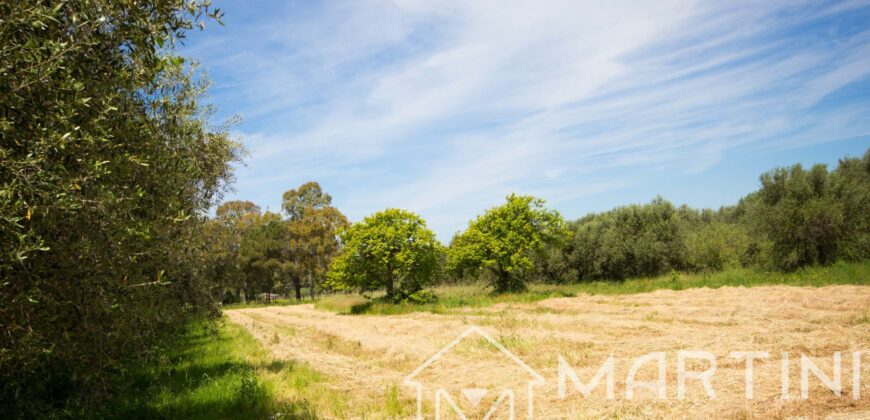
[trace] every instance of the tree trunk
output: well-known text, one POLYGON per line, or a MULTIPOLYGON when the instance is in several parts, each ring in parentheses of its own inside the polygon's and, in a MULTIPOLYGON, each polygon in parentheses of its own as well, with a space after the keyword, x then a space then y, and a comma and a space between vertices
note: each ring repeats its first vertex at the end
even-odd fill
POLYGON ((293 282, 295 293, 296 301, 300 301, 302 299, 301 286, 301 281, 298 277, 294 277, 293 282))
POLYGON ((309 275, 309 294, 312 301, 315 299, 315 285, 314 276, 309 275))
POLYGON ((495 275, 496 281, 495 289, 496 293, 513 293, 522 291, 525 289, 525 285, 522 280, 511 276, 511 273, 504 269, 502 265, 497 263, 495 266, 491 268, 495 275))
POLYGON ((391 272, 387 274, 386 281, 386 297, 389 299, 393 298, 394 294, 394 282, 393 277, 391 272))

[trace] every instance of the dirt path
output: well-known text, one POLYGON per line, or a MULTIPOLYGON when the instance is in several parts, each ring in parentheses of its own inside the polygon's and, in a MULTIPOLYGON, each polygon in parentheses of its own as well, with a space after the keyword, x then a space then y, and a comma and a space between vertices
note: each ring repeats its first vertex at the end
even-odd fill
MULTIPOLYGON (((851 413, 859 418, 870 418, 870 352, 861 358, 860 399, 853 399, 853 351, 870 351, 870 287, 838 286, 819 288, 779 287, 699 289, 620 296, 584 296, 546 300, 533 304, 503 304, 485 308, 469 308, 442 315, 424 313, 389 316, 361 316, 339 315, 314 309, 311 305, 232 310, 226 312, 229 319, 249 329, 276 357, 304 361, 331 379, 340 389, 357 398, 381 398, 388 386, 398 386, 406 402, 413 404, 414 388, 402 385, 404 377, 471 325, 476 325, 539 373, 546 382, 535 389, 535 418, 620 417, 635 418, 710 417, 777 417, 802 416, 819 419, 837 413, 851 413), (699 380, 686 381, 686 399, 677 399, 677 352, 681 350, 704 350, 714 354, 718 366, 712 380, 717 399, 708 399, 699 380), (664 352, 666 364, 666 398, 660 401, 653 390, 639 388, 631 401, 626 397, 626 377, 635 358, 653 352, 664 352), (588 382, 611 354, 615 361, 615 399, 606 398, 604 382, 586 398, 568 378, 565 397, 558 393, 560 355, 582 382, 588 382), (842 395, 838 397, 810 373, 809 399, 801 399, 801 354, 806 354, 827 376, 833 376, 833 353, 840 351, 842 395), (745 362, 729 357, 732 351, 768 351, 770 358, 754 361, 754 399, 745 399, 745 362), (781 352, 789 352, 789 400, 781 399, 781 352)), ((478 338, 477 342, 461 343, 427 372, 429 383, 485 390, 525 377, 478 338)), ((653 361, 639 371, 636 381, 653 381, 658 375, 653 361)), ((689 362, 687 370, 704 371, 708 366, 706 361, 689 362)), ((488 407, 497 400, 497 393, 487 392, 481 406, 488 407)), ((518 417, 526 415, 517 407, 518 417)))

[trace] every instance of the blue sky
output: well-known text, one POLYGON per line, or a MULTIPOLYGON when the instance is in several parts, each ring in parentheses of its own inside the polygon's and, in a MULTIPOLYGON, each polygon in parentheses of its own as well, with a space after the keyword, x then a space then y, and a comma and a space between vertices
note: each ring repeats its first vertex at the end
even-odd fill
POLYGON ((698 208, 731 204, 758 187, 758 175, 769 169, 794 163, 834 163, 843 155, 861 155, 870 145, 870 2, 736 1, 436 1, 432 0, 272 1, 214 1, 226 14, 224 28, 212 23, 202 32, 192 33, 180 51, 199 60, 213 82, 210 99, 218 108, 218 120, 237 114, 244 121, 234 128, 251 153, 244 166, 238 168, 236 190, 226 198, 251 200, 276 212, 283 191, 315 179, 333 196, 335 205, 353 220, 391 206, 419 212, 445 243, 477 214, 502 202, 509 192, 537 195, 569 219, 624 204, 646 202, 657 195, 698 208))

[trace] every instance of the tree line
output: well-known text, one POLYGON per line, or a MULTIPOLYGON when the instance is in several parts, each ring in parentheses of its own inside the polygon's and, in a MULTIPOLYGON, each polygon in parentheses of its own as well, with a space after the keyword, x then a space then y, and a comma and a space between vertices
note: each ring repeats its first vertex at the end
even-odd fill
POLYGON ((234 291, 289 294, 292 289, 299 300, 301 285, 308 288, 311 298, 321 291, 355 291, 366 294, 382 289, 390 301, 424 302, 437 298, 423 288, 446 282, 486 281, 496 293, 523 291, 530 282, 567 283, 594 280, 619 280, 632 277, 655 276, 674 271, 714 271, 737 267, 750 267, 769 270, 793 270, 802 266, 870 258, 870 149, 862 158, 846 157, 831 171, 821 164, 805 169, 800 165, 772 170, 760 176, 760 188, 741 199, 738 204, 714 210, 677 206, 659 196, 646 204, 630 205, 568 221, 538 198, 511 194, 502 205, 490 209, 474 219, 445 246, 437 241, 420 216, 404 210, 386 209, 351 225, 330 206, 331 198, 312 182, 284 194, 285 217, 264 212, 249 202, 229 202, 220 207, 212 223, 232 242, 211 241, 215 245, 216 267, 235 267, 224 283, 233 286, 223 292, 224 301, 236 300, 234 291), (306 216, 329 208, 333 218, 306 216), (317 246, 299 246, 315 238, 317 246))

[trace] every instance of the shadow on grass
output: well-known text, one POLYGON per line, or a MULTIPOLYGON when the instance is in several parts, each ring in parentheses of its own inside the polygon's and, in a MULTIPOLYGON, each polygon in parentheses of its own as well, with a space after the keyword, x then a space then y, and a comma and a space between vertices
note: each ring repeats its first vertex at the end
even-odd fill
POLYGON ((160 361, 137 369, 118 384, 120 396, 98 417, 122 419, 210 419, 221 418, 244 419, 284 418, 299 419, 313 419, 318 417, 308 402, 303 400, 289 402, 275 400, 269 383, 259 374, 267 372, 276 373, 286 372, 291 378, 296 366, 294 362, 262 359, 263 350, 256 341, 235 326, 226 326, 215 330, 204 323, 193 326, 160 361))
POLYGON ((349 312, 355 315, 368 313, 374 303, 371 300, 366 302, 360 303, 352 305, 349 312))

